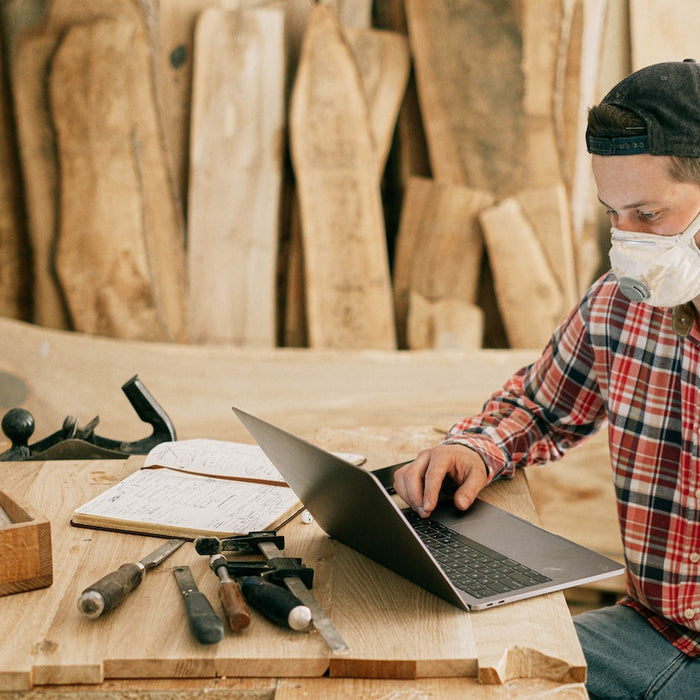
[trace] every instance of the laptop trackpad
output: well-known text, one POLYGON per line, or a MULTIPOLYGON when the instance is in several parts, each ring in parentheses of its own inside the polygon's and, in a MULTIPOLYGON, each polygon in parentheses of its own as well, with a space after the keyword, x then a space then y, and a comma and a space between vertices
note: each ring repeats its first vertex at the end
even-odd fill
POLYGON ((567 579, 571 577, 572 571, 587 565, 585 549, 552 533, 546 531, 526 521, 478 498, 466 512, 457 510, 452 503, 445 501, 441 502, 432 515, 434 519, 468 538, 473 540, 548 576, 556 581, 560 576, 567 579))

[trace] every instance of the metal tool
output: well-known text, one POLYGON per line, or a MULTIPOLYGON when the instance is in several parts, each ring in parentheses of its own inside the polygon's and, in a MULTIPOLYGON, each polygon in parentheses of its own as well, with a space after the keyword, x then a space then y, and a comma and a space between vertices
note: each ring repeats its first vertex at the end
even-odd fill
MULTIPOLYGON (((253 562, 241 562, 239 567, 235 562, 229 562, 222 554, 215 554, 210 559, 210 566, 217 574, 221 580, 219 592, 223 607, 233 629, 229 615, 240 615, 240 605, 246 606, 244 599, 271 621, 279 626, 298 631, 307 630, 312 618, 311 610, 287 589, 256 574, 253 562), (222 585, 226 579, 231 583, 237 593, 232 593, 233 598, 228 607, 222 595, 222 591, 234 591, 231 587, 223 590, 222 585), (231 579, 231 574, 240 580, 240 589, 237 582, 231 579)), ((272 569, 261 563, 257 569, 272 569)))
MULTIPOLYGON (((284 538, 278 535, 273 531, 257 531, 243 535, 239 535, 227 538, 203 537, 196 538, 194 542, 195 549, 198 553, 211 555, 224 551, 231 551, 263 554, 267 560, 268 565, 273 566, 273 562, 277 559, 286 560, 281 551, 284 547, 284 538)), ((349 648, 329 618, 315 599, 305 584, 299 576, 291 571, 286 575, 281 575, 280 578, 289 591, 311 610, 312 616, 312 622, 331 650, 335 653, 349 653, 349 648)))
POLYGON ((147 570, 154 568, 160 564, 183 544, 186 540, 176 539, 167 542, 139 561, 122 565, 116 570, 105 576, 84 590, 78 601, 78 608, 82 614, 90 618, 96 618, 114 608, 141 584, 147 570))
POLYGON ((220 580, 218 591, 219 598, 227 621, 232 631, 239 631, 248 627, 250 623, 250 613, 243 597, 239 583, 230 577, 225 557, 219 553, 210 558, 210 568, 216 573, 220 580))
POLYGON ((11 447, 0 455, 0 460, 7 461, 80 459, 123 459, 133 454, 147 454, 153 446, 162 442, 176 440, 175 430, 170 419, 136 375, 121 387, 140 419, 154 428, 151 436, 132 442, 128 442, 101 437, 94 432, 99 422, 99 415, 95 417, 84 426, 80 426, 76 418, 70 415, 65 418, 62 428, 30 446, 28 442, 35 429, 35 422, 31 413, 23 408, 11 408, 2 419, 2 430, 12 443, 11 447))
POLYGON ((205 595, 198 589, 189 566, 182 566, 172 569, 182 594, 191 632, 198 642, 205 644, 211 644, 219 642, 224 637, 224 625, 222 620, 212 607, 205 595))

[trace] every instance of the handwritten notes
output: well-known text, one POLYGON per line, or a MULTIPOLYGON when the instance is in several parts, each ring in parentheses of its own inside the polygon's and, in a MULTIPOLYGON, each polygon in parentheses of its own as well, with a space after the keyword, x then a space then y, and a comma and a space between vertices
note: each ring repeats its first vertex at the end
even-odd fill
POLYGON ((146 457, 143 468, 163 467, 180 471, 232 479, 236 479, 287 486, 283 478, 257 445, 253 445, 206 439, 193 439, 184 441, 164 442, 154 447, 146 457))
POLYGON ((210 440, 190 440, 160 444, 149 453, 143 467, 106 491, 74 511, 71 523, 75 525, 148 534, 194 538, 199 535, 217 536, 246 533, 255 530, 275 529, 302 509, 302 504, 258 446, 210 440))

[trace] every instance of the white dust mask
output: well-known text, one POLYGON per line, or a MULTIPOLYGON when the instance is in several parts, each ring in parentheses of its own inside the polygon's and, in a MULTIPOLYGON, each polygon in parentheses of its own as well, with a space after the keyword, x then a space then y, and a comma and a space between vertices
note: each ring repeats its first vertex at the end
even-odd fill
POLYGON ((632 301, 644 302, 653 306, 670 307, 685 303, 700 295, 700 252, 693 238, 700 228, 700 213, 682 233, 672 236, 624 231, 611 227, 611 237, 612 245, 609 253, 612 269, 618 280, 621 292, 632 301))

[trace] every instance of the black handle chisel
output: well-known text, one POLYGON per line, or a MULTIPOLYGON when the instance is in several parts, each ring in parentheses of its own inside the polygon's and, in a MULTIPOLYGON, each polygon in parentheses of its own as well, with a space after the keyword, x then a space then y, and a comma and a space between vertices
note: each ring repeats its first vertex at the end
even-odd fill
POLYGON ((223 621, 214 610, 206 596, 198 589, 189 566, 181 566, 172 569, 182 594, 191 632, 198 642, 205 644, 213 644, 221 641, 224 635, 224 628, 223 621))
POLYGON ((90 618, 96 618, 114 608, 142 583, 146 571, 157 566, 175 551, 184 544, 184 540, 176 539, 167 542, 146 557, 137 562, 124 564, 84 590, 78 601, 78 608, 82 614, 90 618))
POLYGON ((279 626, 289 628, 293 630, 300 631, 307 629, 311 621, 312 614, 309 608, 287 589, 265 580, 259 576, 247 576, 241 579, 241 590, 247 601, 267 618, 279 626))

